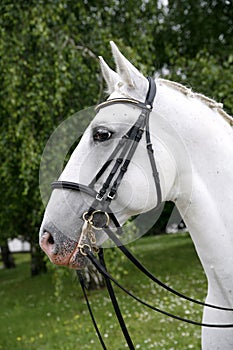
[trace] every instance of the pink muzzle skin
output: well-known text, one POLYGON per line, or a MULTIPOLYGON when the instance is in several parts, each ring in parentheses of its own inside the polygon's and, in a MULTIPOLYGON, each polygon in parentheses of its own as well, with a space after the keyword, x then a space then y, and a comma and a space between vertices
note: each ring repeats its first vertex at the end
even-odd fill
POLYGON ((42 236, 40 240, 40 246, 49 258, 51 262, 57 265, 69 267, 73 269, 83 269, 87 264, 87 258, 80 253, 79 247, 77 242, 72 240, 67 237, 61 241, 55 243, 54 239, 52 234, 46 231, 42 236))

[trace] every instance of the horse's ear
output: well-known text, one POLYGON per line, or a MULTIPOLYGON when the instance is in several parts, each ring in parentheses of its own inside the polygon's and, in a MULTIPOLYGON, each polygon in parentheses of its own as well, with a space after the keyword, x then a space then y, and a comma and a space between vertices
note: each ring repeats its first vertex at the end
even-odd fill
POLYGON ((123 55, 119 50, 115 43, 112 41, 110 42, 111 46, 113 55, 116 65, 117 69, 117 73, 119 74, 121 78, 130 88, 134 88, 135 89, 140 88, 140 90, 144 84, 146 88, 148 84, 148 83, 147 79, 141 74, 139 70, 130 63, 123 55))
POLYGON ((103 57, 99 56, 100 61, 100 65, 103 76, 108 88, 108 93, 110 94, 114 91, 115 85, 120 79, 119 75, 110 68, 104 60, 103 57))

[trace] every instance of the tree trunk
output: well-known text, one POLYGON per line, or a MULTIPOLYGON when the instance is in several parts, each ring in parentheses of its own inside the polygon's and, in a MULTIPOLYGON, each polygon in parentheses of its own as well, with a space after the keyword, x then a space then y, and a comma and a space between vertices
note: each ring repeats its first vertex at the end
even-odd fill
POLYGON ((46 273, 47 271, 46 263, 44 258, 44 254, 38 244, 32 241, 31 244, 31 277, 36 276, 42 273, 46 273))
POLYGON ((10 251, 7 240, 6 240, 0 245, 1 251, 1 252, 4 268, 10 269, 11 268, 15 268, 16 264, 15 266, 14 258, 11 252, 10 251))

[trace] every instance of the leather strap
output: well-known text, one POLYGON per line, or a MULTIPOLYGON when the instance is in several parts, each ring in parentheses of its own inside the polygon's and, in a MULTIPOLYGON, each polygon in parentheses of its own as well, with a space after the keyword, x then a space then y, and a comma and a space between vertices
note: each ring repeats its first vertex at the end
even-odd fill
MULTIPOLYGON (((123 334, 130 350, 134 350, 135 349, 133 343, 129 334, 125 323, 116 297, 110 280, 107 275, 104 275, 105 280, 108 291, 110 297, 119 323, 123 334)), ((100 265, 101 264, 105 270, 106 272, 107 270, 104 258, 104 254, 103 249, 100 249, 99 253, 98 253, 100 265)))
POLYGON ((156 189, 157 197, 157 208, 162 202, 162 194, 160 182, 159 173, 157 169, 153 147, 151 141, 151 139, 149 129, 149 118, 147 118, 146 121, 146 144, 148 155, 150 162, 155 185, 156 189))
POLYGON ((183 299, 202 306, 211 308, 224 311, 233 311, 233 309, 231 308, 223 307, 199 301, 201 300, 194 299, 181 293, 178 291, 170 287, 166 284, 164 283, 156 277, 137 259, 123 244, 120 240, 114 233, 111 229, 107 228, 104 229, 104 230, 117 247, 133 264, 139 270, 144 274, 151 280, 160 286, 164 289, 179 297, 183 299))
POLYGON ((85 193, 95 198, 97 194, 97 192, 92 188, 91 188, 88 186, 77 183, 66 181, 54 181, 51 185, 52 189, 66 189, 78 191, 85 193))
POLYGON ((156 95, 156 85, 154 79, 151 77, 147 77, 147 79, 149 83, 149 87, 146 98, 145 103, 145 105, 151 109, 153 108, 154 99, 156 95))
POLYGON ((93 187, 96 182, 103 174, 121 149, 121 151, 116 160, 110 173, 99 191, 97 198, 101 201, 110 186, 120 167, 119 173, 110 190, 108 197, 104 200, 106 200, 110 203, 114 197, 119 186, 125 173, 126 172, 134 154, 144 131, 146 120, 149 117, 150 109, 147 109, 142 111, 135 123, 122 138, 108 159, 94 178, 91 182, 89 186, 93 187))
POLYGON ((90 315, 96 332, 98 336, 98 337, 103 349, 106 350, 107 350, 107 348, 104 342, 98 327, 97 323, 96 323, 94 315, 91 308, 86 291, 85 283, 81 271, 76 270, 77 275, 79 279, 80 284, 83 292, 84 296, 89 312, 90 315))
POLYGON ((137 301, 147 307, 153 310, 172 318, 180 321, 198 326, 202 326, 210 328, 233 328, 233 324, 214 324, 198 322, 181 317, 165 311, 158 308, 142 300, 130 291, 123 287, 115 278, 110 275, 95 257, 91 251, 87 250, 86 253, 88 257, 93 264, 102 275, 109 279, 123 291, 137 301))

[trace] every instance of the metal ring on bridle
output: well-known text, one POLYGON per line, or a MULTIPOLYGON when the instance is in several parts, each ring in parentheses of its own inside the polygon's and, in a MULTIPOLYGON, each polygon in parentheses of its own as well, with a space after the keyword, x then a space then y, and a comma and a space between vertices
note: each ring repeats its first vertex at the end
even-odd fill
POLYGON ((83 215, 83 220, 90 224, 92 228, 98 231, 98 230, 102 230, 102 229, 107 227, 109 226, 110 218, 107 212, 103 212, 102 210, 96 210, 91 213, 91 214, 88 218, 86 217, 88 214, 88 212, 85 212, 83 215), (100 226, 96 226, 94 223, 94 215, 98 214, 102 214, 101 213, 105 215, 105 222, 100 226))
POLYGON ((90 218, 91 217, 87 218, 86 219, 86 215, 88 215, 88 212, 84 212, 82 217, 84 221, 88 223, 90 218))
POLYGON ((83 256, 87 256, 87 252, 86 254, 85 250, 89 250, 91 253, 91 246, 87 244, 82 244, 84 245, 80 245, 79 248, 80 252, 83 256))

